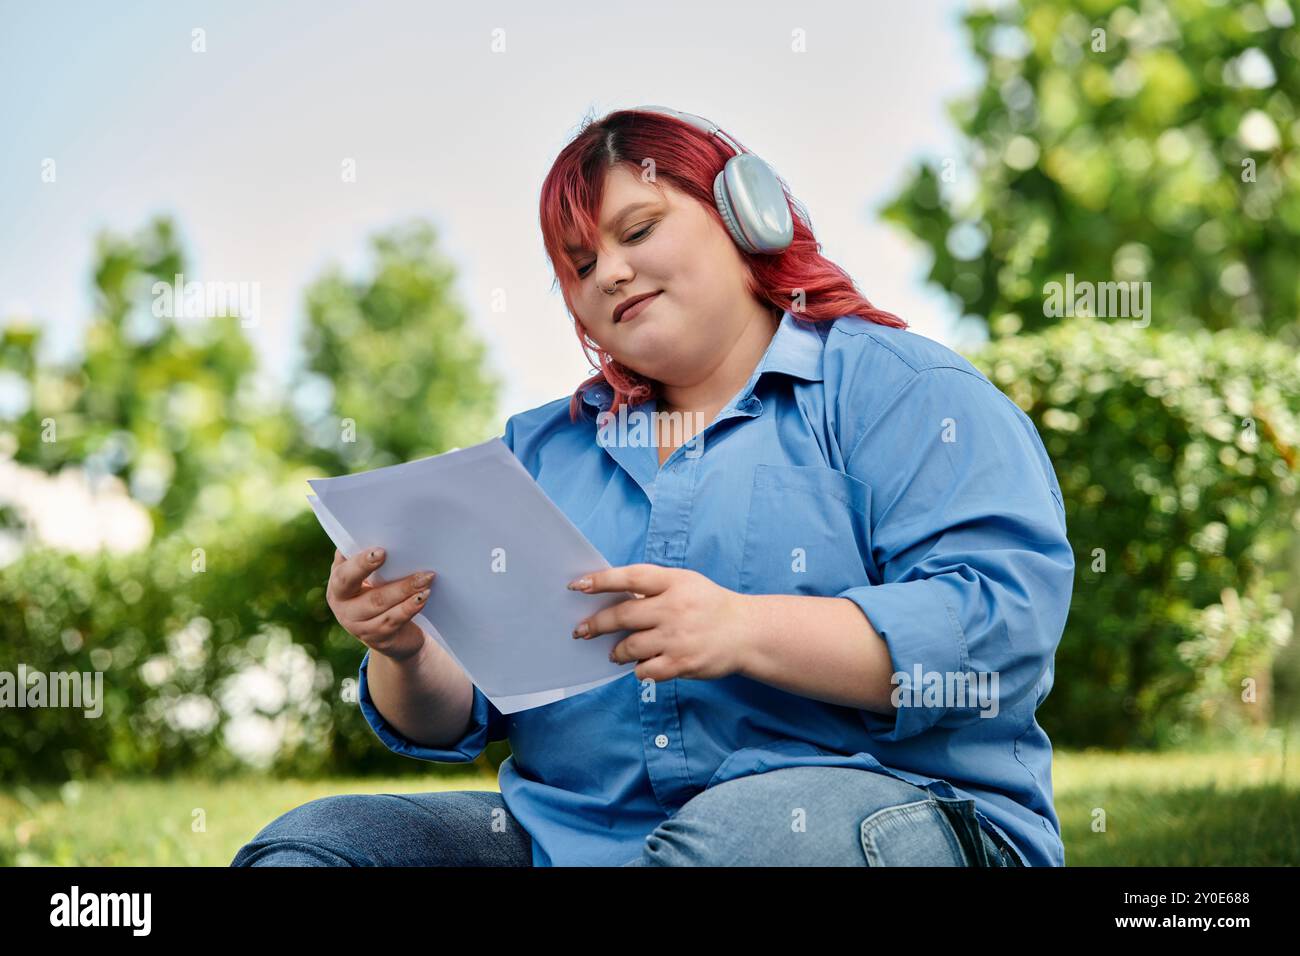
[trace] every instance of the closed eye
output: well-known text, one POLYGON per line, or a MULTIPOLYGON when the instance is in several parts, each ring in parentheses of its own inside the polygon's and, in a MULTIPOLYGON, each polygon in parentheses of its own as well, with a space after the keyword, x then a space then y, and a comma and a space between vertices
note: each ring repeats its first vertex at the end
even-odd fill
MULTIPOLYGON (((644 239, 653 229, 655 224, 651 224, 645 228, 629 236, 627 241, 632 242, 638 242, 644 239)), ((576 271, 579 278, 584 278, 589 274, 589 270, 594 266, 594 261, 576 271)))

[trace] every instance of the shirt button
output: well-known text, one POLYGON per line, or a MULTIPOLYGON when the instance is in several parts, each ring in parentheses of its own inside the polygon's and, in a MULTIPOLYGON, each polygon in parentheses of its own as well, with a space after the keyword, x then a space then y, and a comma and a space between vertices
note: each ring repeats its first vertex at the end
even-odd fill
POLYGON ((668 738, 665 734, 660 734, 655 737, 654 742, 657 747, 661 749, 668 747, 668 738))

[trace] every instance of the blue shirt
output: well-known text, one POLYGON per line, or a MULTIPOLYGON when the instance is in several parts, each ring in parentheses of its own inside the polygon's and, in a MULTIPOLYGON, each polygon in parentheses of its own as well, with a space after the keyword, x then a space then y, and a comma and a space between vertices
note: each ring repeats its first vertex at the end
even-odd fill
MULTIPOLYGON (((748 382, 695 441, 676 449, 661 468, 652 443, 633 444, 598 426, 595 415, 612 401, 611 387, 600 381, 583 389, 583 416, 571 423, 568 396, 509 417, 503 439, 530 474, 613 566, 648 563, 692 569, 739 593, 841 596, 855 602, 887 644, 899 687, 917 691, 888 716, 808 698, 736 674, 713 680, 638 681, 634 672, 562 701, 505 716, 475 687, 471 727, 446 749, 423 746, 403 737, 377 711, 366 687, 367 652, 360 666, 359 707, 382 742, 397 753, 436 762, 471 762, 488 742, 508 738, 513 752, 498 770, 503 800, 532 838, 536 866, 621 865, 638 854, 648 833, 706 788, 744 775, 807 764, 882 771, 946 797, 973 798, 980 825, 1006 837, 1029 865, 1064 865, 1064 852, 1052 799, 1051 743, 1034 716, 1052 686, 1055 652, 1068 614, 1074 568, 1058 480, 1029 418, 966 359, 931 339, 850 316, 809 324, 787 312, 748 382), (996 708, 972 696, 921 694, 947 675, 996 675, 996 708)), ((654 412, 652 398, 634 409, 654 412)))

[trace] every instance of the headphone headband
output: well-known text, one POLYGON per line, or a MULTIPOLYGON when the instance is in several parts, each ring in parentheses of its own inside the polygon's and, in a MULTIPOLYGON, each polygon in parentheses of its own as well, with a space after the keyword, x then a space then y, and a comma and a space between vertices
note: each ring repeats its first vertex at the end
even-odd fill
POLYGON ((785 251, 793 240, 793 220, 783 186, 773 170, 758 156, 745 150, 716 124, 704 117, 662 106, 649 105, 635 108, 635 111, 660 113, 680 120, 711 136, 715 136, 724 142, 734 153, 715 178, 713 185, 715 205, 736 245, 747 253, 775 255, 785 251))
POLYGON ((732 150, 735 155, 740 155, 746 151, 731 137, 715 123, 701 116, 667 107, 654 105, 647 105, 634 108, 640 112, 657 112, 677 118, 699 129, 707 134, 716 136, 724 141, 732 150))

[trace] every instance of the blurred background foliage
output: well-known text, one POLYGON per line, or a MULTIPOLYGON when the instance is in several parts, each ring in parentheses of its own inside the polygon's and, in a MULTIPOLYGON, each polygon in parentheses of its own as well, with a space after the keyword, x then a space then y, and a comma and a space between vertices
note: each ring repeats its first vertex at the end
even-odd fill
POLYGON ((950 109, 965 145, 960 155, 935 157, 918 167, 884 214, 917 236, 934 253, 929 278, 954 294, 965 313, 986 324, 995 338, 1039 329, 1057 320, 1043 313, 1043 285, 1072 273, 1077 279, 1151 281, 1156 310, 1153 321, 1166 330, 1251 328, 1292 346, 1300 345, 1300 288, 1294 252, 1300 221, 1300 34, 1289 0, 1240 3, 1203 0, 1023 0, 966 16, 971 48, 986 69, 985 86, 950 109))
MULTIPOLYGON (((1300 442, 1298 70, 1294 8, 1284 0, 1244 3, 1024 0, 966 16, 972 47, 988 68, 986 85, 952 111, 966 145, 962 155, 921 161, 884 212, 934 254, 930 275, 992 339, 973 359, 1033 418, 1058 469, 1078 568, 1072 611, 1040 720, 1057 745, 1167 747, 1209 730, 1223 733, 1290 720, 1296 685, 1297 459, 1300 442), (1123 318, 1055 317, 1043 306, 1048 282, 1151 281, 1150 326, 1123 318)), ((361 645, 336 625, 322 594, 333 549, 306 506, 307 478, 370 469, 490 438, 498 383, 485 369, 486 353, 450 292, 453 274, 429 225, 413 222, 373 237, 373 263, 358 276, 330 268, 307 290, 302 366, 285 392, 266 386, 239 316, 171 319, 154 315, 152 286, 187 270, 176 225, 159 218, 132 236, 101 235, 94 270, 95 312, 74 362, 43 363, 39 328, 8 321, 0 334, 0 384, 24 394, 24 406, 0 420, 0 551, 0 670, 104 671, 103 717, 55 707, 7 713, 0 725, 0 778, 7 782, 255 768, 298 774, 440 772, 435 766, 392 756, 365 726, 354 700, 361 645)), ((495 742, 484 761, 499 764, 509 744, 495 742)))
POLYGON ((484 440, 496 414, 496 382, 483 367, 486 352, 450 295, 453 274, 428 223, 402 225, 373 238, 373 264, 362 278, 331 268, 307 289, 303 368, 286 397, 258 384, 255 359, 239 316, 155 316, 153 284, 187 272, 174 224, 159 218, 133 236, 101 236, 94 273, 97 310, 86 332, 84 355, 67 367, 39 362, 40 330, 9 322, 0 341, 0 374, 21 380, 30 399, 26 410, 0 426, 16 485, 3 496, 6 552, 17 557, 0 570, 0 639, 7 671, 104 671, 104 710, 96 720, 71 707, 10 710, 0 725, 0 780, 70 779, 104 772, 225 771, 251 767, 304 774, 390 769, 393 761, 362 720, 354 699, 361 644, 337 625, 323 597, 333 550, 306 503, 306 479, 380 467, 484 440), (79 501, 66 477, 79 469, 96 495, 79 501))
POLYGON ((1300 665, 1293 636, 1300 599, 1300 521, 1296 491, 1300 403, 1300 153, 1300 35, 1293 6, 1285 0, 1245 3, 1196 0, 1024 0, 970 12, 964 20, 971 48, 986 69, 984 86, 950 107, 962 144, 961 154, 921 160, 883 211, 930 252, 929 280, 951 294, 959 309, 992 340, 974 359, 1032 417, 1056 465, 1078 569, 1071 615, 1058 652, 1056 682, 1038 717, 1055 742, 1075 746, 1163 746, 1208 730, 1227 736, 1245 727, 1294 720, 1300 665), (1109 314, 1099 307, 1069 317, 1048 306, 1053 283, 1149 283, 1148 313, 1109 314))
POLYGON ((1075 551, 1076 579, 1070 617, 1056 656, 1056 681, 1037 718, 1056 742, 1078 747, 1182 744, 1198 728, 1227 735, 1293 715, 1278 709, 1272 668, 1293 635, 1293 616, 1282 600, 1287 568, 1296 563, 1297 439, 1300 435, 1300 364, 1293 349, 1242 330, 1190 333, 1136 328, 1130 323, 1078 318, 1038 334, 1002 338, 974 358, 985 374, 1030 414, 1054 463, 1065 505, 1068 532, 1075 551))

